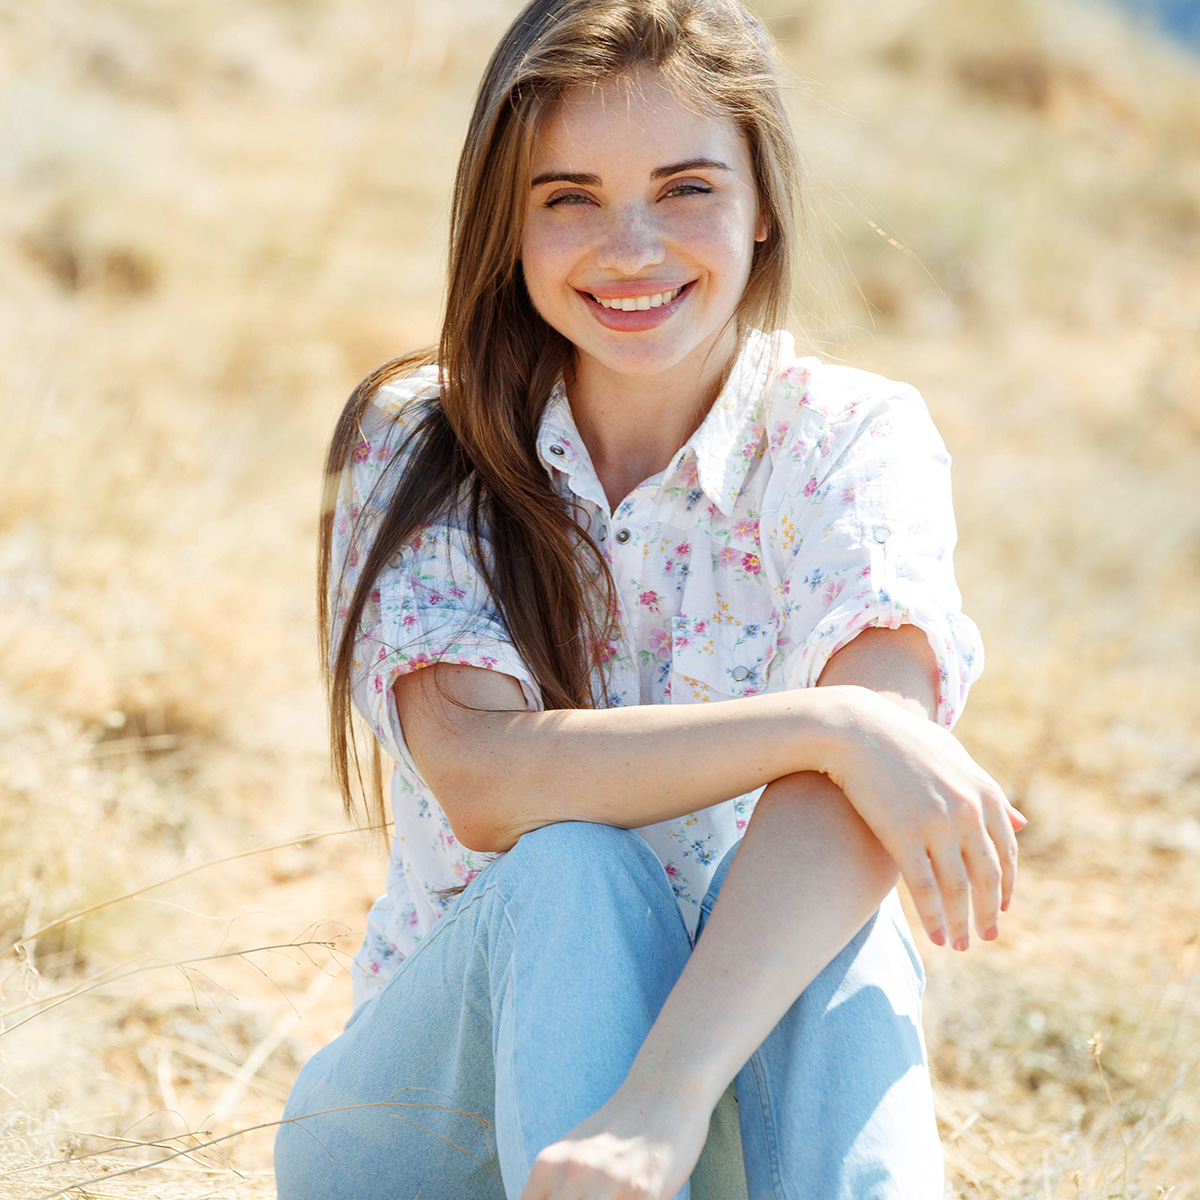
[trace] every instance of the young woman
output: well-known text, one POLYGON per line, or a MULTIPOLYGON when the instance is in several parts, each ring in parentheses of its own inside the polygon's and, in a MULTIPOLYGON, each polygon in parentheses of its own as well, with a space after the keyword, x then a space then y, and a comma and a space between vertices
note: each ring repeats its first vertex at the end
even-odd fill
POLYGON ((947 457, 915 391, 877 376, 797 356, 781 325, 790 290, 796 162, 764 31, 734 0, 532 0, 499 43, 481 85, 455 185, 447 311, 439 347, 381 367, 352 396, 334 436, 321 577, 336 764, 346 797, 358 772, 350 721, 354 704, 392 758, 395 835, 386 896, 374 906, 356 967, 357 1007, 344 1033, 306 1066, 291 1096, 275 1154, 280 1197, 549 1200, 684 1196, 939 1199, 942 1170, 919 1022, 922 970, 892 888, 902 873, 931 940, 966 950, 970 907, 979 936, 991 940, 1014 887, 1018 814, 948 732, 981 663, 975 627, 958 612, 947 457))

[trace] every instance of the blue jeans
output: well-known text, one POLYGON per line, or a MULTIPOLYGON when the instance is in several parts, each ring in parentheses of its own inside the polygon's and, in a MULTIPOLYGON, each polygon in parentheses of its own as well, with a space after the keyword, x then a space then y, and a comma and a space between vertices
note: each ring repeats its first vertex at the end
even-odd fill
MULTIPOLYGON (((637 833, 602 825, 569 821, 532 832, 483 871, 377 995, 357 1009, 343 1033, 308 1062, 294 1086, 275 1144, 279 1200, 517 1200, 537 1153, 599 1108, 618 1088, 692 949, 663 866, 637 833)), ((942 1200, 942 1170, 919 1015, 923 972, 894 892, 866 925, 796 1001, 738 1075, 716 1112, 704 1154, 681 1200, 942 1200)), ((700 933, 736 850, 723 860, 704 903, 700 933)))

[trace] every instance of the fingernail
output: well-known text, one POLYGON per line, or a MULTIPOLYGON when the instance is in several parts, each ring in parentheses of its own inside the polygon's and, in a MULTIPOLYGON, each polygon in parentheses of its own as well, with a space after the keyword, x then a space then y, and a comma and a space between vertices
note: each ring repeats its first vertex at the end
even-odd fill
POLYGON ((930 934, 930 940, 936 945, 940 947, 946 945, 946 939, 944 931, 939 927, 930 934))
POLYGON ((996 940, 998 937, 998 926, 994 924, 983 935, 983 939, 990 941, 996 940))
POLYGON ((1011 902, 1011 897, 1010 897, 1003 900, 1001 906, 1001 912, 1007 912, 1010 906, 1011 902))
POLYGON ((968 948, 969 944, 968 938, 964 936, 956 940, 954 944, 955 951, 965 952, 968 948))

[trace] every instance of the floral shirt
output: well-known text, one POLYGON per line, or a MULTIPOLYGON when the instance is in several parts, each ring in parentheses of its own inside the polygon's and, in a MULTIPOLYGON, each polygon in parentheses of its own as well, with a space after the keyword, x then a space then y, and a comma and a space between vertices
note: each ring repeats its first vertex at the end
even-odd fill
MULTIPOLYGON (((646 480, 611 511, 560 384, 548 401, 537 448, 553 484, 603 551, 617 587, 620 641, 612 647, 605 684, 609 705, 688 704, 814 686, 829 658, 867 627, 913 624, 925 631, 940 667, 939 722, 951 727, 983 662, 978 630, 962 613, 950 555, 955 542, 947 453, 915 389, 866 372, 796 356, 789 334, 750 334, 721 393, 701 425, 660 474, 646 480)), ((540 708, 540 695, 481 580, 464 527, 452 520, 421 530, 380 574, 360 625, 354 664, 355 702, 395 765, 390 789, 395 831, 385 894, 371 909, 364 945, 355 960, 355 1003, 372 996, 451 904, 444 891, 471 880, 492 857, 463 848, 406 747, 392 690, 399 675, 440 661, 505 672, 519 682, 531 711, 540 708)), ((380 389, 362 422, 362 438, 342 478, 334 525, 335 622, 342 618, 376 521, 382 516, 402 463, 393 461, 419 412, 439 398, 438 371, 429 366, 380 389)), ((639 830, 664 865, 689 930, 693 930, 716 864, 743 833, 759 793, 751 793, 639 830)))

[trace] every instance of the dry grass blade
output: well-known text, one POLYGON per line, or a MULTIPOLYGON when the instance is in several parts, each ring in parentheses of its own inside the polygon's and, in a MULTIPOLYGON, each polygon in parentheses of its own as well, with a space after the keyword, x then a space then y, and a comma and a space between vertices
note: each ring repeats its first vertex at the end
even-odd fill
POLYGON ((186 959, 149 964, 86 981, 59 995, 18 1007, 0 1015, 0 1023, 16 1013, 32 1007, 36 1010, 16 1023, 0 1026, 0 1037, 11 1034, 33 1020, 74 999, 93 990, 150 972, 171 969, 185 970, 198 964, 225 961, 232 959, 247 960, 249 955, 268 952, 321 947, 332 952, 338 948, 333 941, 315 939, 306 941, 278 943, 186 959))
POLYGON ((273 851, 312 843, 353 833, 378 832, 389 827, 376 825, 361 825, 281 840, 195 865, 128 892, 67 913, 17 939, 0 953, 0 957, 12 953, 20 953, 20 948, 74 921, 126 901, 131 900, 214 867, 255 857, 273 851))
MULTIPOLYGON (((379 1108, 391 1110, 430 1109, 454 1112, 489 1126, 478 1114, 464 1112, 453 1107, 423 1103, 386 1100, 367 1104, 349 1105, 326 1109, 283 1120, 260 1123, 214 1137, 201 1134, 188 1134, 203 1139, 185 1148, 176 1150, 157 1159, 107 1172, 95 1178, 70 1184, 50 1192, 40 1193, 34 1200, 47 1200, 92 1187, 99 1182, 107 1183, 119 1177, 161 1168, 184 1156, 190 1156, 256 1132, 277 1128, 286 1124, 299 1124, 302 1129, 304 1120, 333 1113, 353 1111, 368 1108, 379 1108)), ((432 1130, 417 1126, 451 1145, 457 1150, 499 1176, 492 1163, 472 1155, 469 1151, 432 1130)), ((405 1113, 396 1112, 397 1118, 416 1125, 405 1113)), ((152 1142, 145 1145, 156 1147, 162 1143, 152 1142)))
POLYGON ((259 1070, 287 1035, 298 1025, 309 1008, 325 993, 332 981, 332 976, 323 971, 319 971, 305 994, 292 1009, 281 1017, 262 1040, 253 1049, 234 1076, 233 1081, 221 1096, 212 1114, 211 1121, 219 1124, 234 1112, 246 1089, 259 1070))

